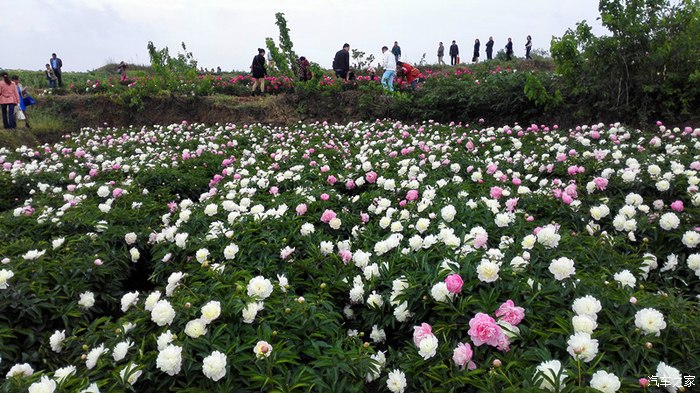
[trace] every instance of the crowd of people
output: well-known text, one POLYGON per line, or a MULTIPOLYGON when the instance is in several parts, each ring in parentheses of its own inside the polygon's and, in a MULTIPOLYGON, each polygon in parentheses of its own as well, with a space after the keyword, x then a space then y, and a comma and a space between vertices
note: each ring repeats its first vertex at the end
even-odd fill
MULTIPOLYGON (((389 50, 388 46, 382 46, 382 56, 379 64, 384 70, 380 82, 386 90, 393 91, 394 82, 397 77, 404 78, 413 91, 417 88, 417 82, 421 75, 417 68, 401 60, 402 52, 397 40, 389 50)), ((250 68, 254 82, 252 89, 254 93, 260 86, 260 92, 264 94, 264 79, 267 74, 266 63, 271 69, 276 64, 271 54, 267 53, 267 64, 265 60, 265 49, 259 48, 250 68)), ((337 51, 333 59, 332 67, 335 77, 346 80, 354 80, 354 74, 350 67, 350 45, 346 42, 341 49, 337 51)), ((298 71, 298 76, 301 81, 306 81, 312 78, 309 61, 303 56, 297 59, 298 71)), ((454 39, 448 51, 453 66, 461 64, 459 47, 454 39)), ((494 39, 490 36, 485 45, 486 60, 493 60, 494 39)), ((514 52, 512 39, 509 37, 504 49, 506 60, 511 61, 514 52)), ((471 60, 474 64, 479 62, 481 46, 478 37, 474 44, 473 56, 471 60)), ((445 48, 443 42, 439 42, 437 53, 438 65, 444 65, 445 48)), ((528 34, 525 46, 525 59, 531 59, 532 38, 528 34)))
POLYGON ((1 72, 2 81, 0 79, 0 107, 2 112, 3 128, 11 130, 16 128, 18 120, 24 120, 26 128, 30 128, 29 120, 26 112, 29 106, 34 105, 36 102, 28 93, 26 89, 21 85, 19 76, 13 75, 11 78, 7 72, 1 72))
MULTIPOLYGON (((461 64, 459 47, 454 39, 449 49, 449 53, 451 60, 451 65, 461 64)), ((492 35, 485 45, 486 60, 493 60, 493 55, 494 41, 492 35)), ((504 49, 506 61, 510 61, 514 54, 512 38, 509 37, 504 49)), ((473 50, 472 63, 479 63, 481 43, 479 39, 477 38, 474 43, 473 50)), ((531 59, 532 39, 529 34, 526 39, 525 50, 525 59, 531 59)), ((438 51, 437 49, 438 64, 444 65, 445 63, 443 59, 445 50, 443 43, 439 42, 438 51)))

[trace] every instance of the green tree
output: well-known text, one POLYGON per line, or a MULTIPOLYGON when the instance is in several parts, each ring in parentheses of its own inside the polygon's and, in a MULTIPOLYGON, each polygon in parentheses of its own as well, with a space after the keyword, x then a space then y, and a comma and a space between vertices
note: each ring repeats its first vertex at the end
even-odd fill
POLYGON ((579 115, 610 120, 619 119, 643 123, 658 118, 680 120, 693 115, 693 111, 700 107, 700 81, 694 75, 700 75, 700 66, 697 60, 700 55, 700 4, 697 0, 600 0, 599 9, 603 25, 612 33, 608 36, 597 37, 592 34, 590 26, 584 21, 577 24, 575 29, 570 29, 560 38, 552 39, 551 52, 558 72, 561 76, 571 102, 578 106, 579 115))
POLYGON ((293 47, 293 43, 289 35, 289 29, 287 26, 287 22, 284 16, 284 13, 279 12, 275 14, 276 20, 276 24, 279 28, 280 36, 279 34, 280 50, 281 54, 286 58, 289 69, 285 74, 290 77, 298 76, 299 72, 297 61, 298 57, 294 51, 293 47))
POLYGON ((267 36, 266 41, 266 46, 271 57, 275 63, 274 68, 276 69, 267 70, 274 74, 275 70, 281 74, 289 76, 292 72, 290 69, 286 56, 278 49, 273 39, 267 36))

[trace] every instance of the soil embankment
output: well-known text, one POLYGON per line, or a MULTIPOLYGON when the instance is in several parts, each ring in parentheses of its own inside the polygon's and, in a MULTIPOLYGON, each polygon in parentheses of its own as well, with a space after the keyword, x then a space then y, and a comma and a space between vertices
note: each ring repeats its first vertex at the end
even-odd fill
POLYGON ((74 95, 41 97, 37 106, 32 108, 29 113, 32 120, 32 130, 26 129, 21 121, 17 130, 11 132, 0 129, 0 146, 11 147, 55 142, 65 135, 84 127, 123 127, 133 125, 165 125, 184 121, 211 124, 235 123, 240 124, 260 123, 278 125, 292 124, 300 121, 309 122, 319 120, 333 122, 344 122, 381 117, 384 113, 372 113, 359 107, 359 93, 355 91, 346 91, 313 99, 301 98, 293 94, 256 97, 214 96, 181 96, 173 95, 146 98, 143 102, 143 108, 139 110, 132 109, 128 105, 120 104, 106 96, 96 95, 74 95))

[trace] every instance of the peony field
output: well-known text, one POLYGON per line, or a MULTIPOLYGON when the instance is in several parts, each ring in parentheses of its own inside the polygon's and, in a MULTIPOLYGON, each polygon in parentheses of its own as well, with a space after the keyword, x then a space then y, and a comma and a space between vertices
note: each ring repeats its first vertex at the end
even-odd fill
POLYGON ((319 122, 288 125, 183 123, 123 128, 84 128, 51 144, 0 150, 0 392, 677 392, 700 391, 700 158, 700 128, 655 125, 642 130, 618 124, 489 126, 475 124, 380 120, 342 124, 319 122))

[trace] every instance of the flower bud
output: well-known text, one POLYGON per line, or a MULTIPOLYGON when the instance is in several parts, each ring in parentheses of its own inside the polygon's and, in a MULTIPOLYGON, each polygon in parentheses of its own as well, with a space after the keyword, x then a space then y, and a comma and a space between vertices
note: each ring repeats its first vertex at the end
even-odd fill
POLYGON ((501 360, 497 359, 494 359, 492 362, 492 366, 495 368, 499 368, 503 365, 502 364, 501 360))
POLYGON ((650 342, 646 342, 645 346, 647 349, 651 349, 653 348, 653 344, 650 342))

